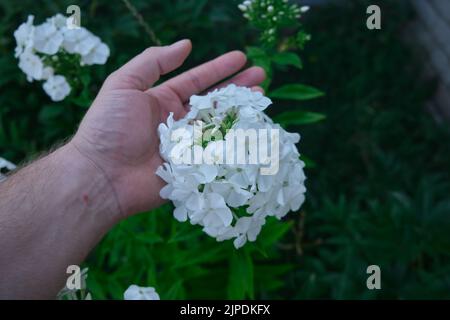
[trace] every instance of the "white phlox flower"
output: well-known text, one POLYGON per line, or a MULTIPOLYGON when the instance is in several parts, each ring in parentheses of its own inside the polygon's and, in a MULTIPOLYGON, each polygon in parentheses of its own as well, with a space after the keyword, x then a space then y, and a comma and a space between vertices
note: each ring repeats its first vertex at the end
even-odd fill
POLYGON ((60 101, 70 94, 71 88, 65 77, 60 75, 55 75, 57 76, 53 76, 49 77, 47 81, 43 83, 43 88, 46 93, 50 96, 53 101, 60 101))
POLYGON ((98 37, 99 40, 86 54, 82 56, 81 63, 84 65, 105 64, 110 54, 110 52, 109 48, 106 44, 102 43, 98 37))
POLYGON ((18 58, 27 48, 31 48, 33 43, 34 33, 34 28, 33 24, 34 16, 30 15, 25 23, 21 24, 18 28, 14 33, 15 40, 17 45, 15 51, 15 57, 18 58))
POLYGON ((160 300, 160 298, 158 294, 155 289, 156 288, 150 287, 142 287, 135 285, 130 285, 128 289, 125 291, 124 296, 124 300, 160 300))
POLYGON ((34 44, 34 49, 38 52, 49 55, 53 55, 57 53, 64 39, 62 33, 51 20, 44 23, 35 27, 34 44))
POLYGON ((3 171, 11 171, 15 169, 16 167, 14 164, 5 159, 0 157, 0 181, 2 181, 6 179, 6 177, 2 172, 7 173, 3 171))
POLYGON ((172 200, 175 207, 173 214, 176 219, 181 222, 189 221, 193 224, 202 226, 205 233, 219 241, 234 239, 233 243, 236 248, 240 248, 248 241, 255 241, 269 215, 281 219, 290 211, 298 211, 305 200, 305 186, 304 163, 299 159, 300 155, 296 146, 300 139, 300 134, 287 132, 263 112, 271 103, 270 99, 258 92, 231 84, 224 88, 215 90, 203 96, 191 96, 190 101, 190 109, 185 117, 175 121, 171 113, 166 122, 159 125, 160 153, 164 163, 155 172, 167 183, 160 191, 161 198, 172 200))
POLYGON ((40 57, 32 52, 31 50, 25 50, 19 57, 19 68, 26 74, 28 82, 32 82, 34 80, 42 80, 44 73, 44 65, 40 57))
POLYGON ((66 54, 77 55, 80 59, 72 61, 79 61, 81 66, 107 63, 106 62, 110 54, 109 47, 99 38, 83 27, 77 28, 68 28, 68 18, 61 14, 57 14, 39 25, 33 25, 34 20, 34 16, 30 15, 25 23, 22 23, 14 33, 16 44, 15 55, 19 60, 19 68, 27 75, 27 80, 31 82, 35 80, 48 80, 42 85, 45 91, 53 101, 61 101, 70 94, 71 90, 68 79, 63 76, 69 70, 55 70, 52 61, 57 61, 66 54))

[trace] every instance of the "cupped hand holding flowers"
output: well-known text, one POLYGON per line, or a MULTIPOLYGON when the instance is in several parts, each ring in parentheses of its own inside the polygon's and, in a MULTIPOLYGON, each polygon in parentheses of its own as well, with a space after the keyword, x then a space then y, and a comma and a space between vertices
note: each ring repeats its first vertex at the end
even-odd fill
POLYGON ((180 67, 191 51, 192 46, 190 40, 183 40, 169 46, 161 47, 152 47, 146 50, 109 76, 82 122, 78 131, 70 143, 84 159, 94 163, 100 173, 104 175, 113 186, 122 217, 154 208, 164 202, 159 195, 159 190, 166 184, 155 173, 162 162, 159 152, 159 139, 156 131, 159 124, 165 122, 171 111, 177 120, 188 112, 187 102, 192 95, 201 93, 215 86, 223 86, 231 82, 242 86, 255 87, 265 79, 264 71, 258 67, 251 67, 237 74, 226 82, 221 82, 240 70, 246 64, 246 57, 242 52, 236 51, 230 52, 204 64, 183 73, 154 87, 154 83, 162 76, 180 67))
POLYGON ((67 279, 67 266, 81 263, 90 251, 118 221, 135 213, 146 211, 160 205, 163 201, 158 194, 165 183, 156 174, 157 168, 163 163, 158 150, 159 142, 157 128, 172 112, 177 120, 188 112, 186 104, 191 96, 208 90, 215 85, 223 86, 222 80, 238 73, 229 80, 240 85, 252 87, 265 80, 263 70, 255 67, 236 73, 245 65, 246 59, 244 54, 237 51, 228 53, 155 86, 155 83, 161 76, 178 68, 188 56, 192 46, 190 40, 183 40, 169 46, 149 48, 109 76, 86 114, 73 138, 60 148, 22 168, 0 183, 0 206, 2 223, 9 226, 0 235, 0 250, 1 254, 0 269, 6 280, 0 286, 0 297, 45 298, 54 297, 67 279), (16 266, 30 266, 18 272, 16 266))

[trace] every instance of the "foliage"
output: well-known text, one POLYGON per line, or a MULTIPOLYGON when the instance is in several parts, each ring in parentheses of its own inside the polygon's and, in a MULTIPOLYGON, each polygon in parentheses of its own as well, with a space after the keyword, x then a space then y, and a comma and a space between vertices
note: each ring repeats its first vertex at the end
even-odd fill
MULTIPOLYGON (((298 83, 285 84, 275 89, 271 88, 272 81, 277 74, 278 69, 285 71, 291 68, 303 69, 303 63, 297 51, 303 48, 306 42, 310 40, 310 35, 305 32, 302 25, 299 21, 302 17, 301 13, 310 10, 307 6, 300 7, 297 3, 291 4, 285 0, 253 0, 244 2, 238 6, 243 11, 243 15, 256 30, 259 35, 257 46, 247 46, 247 55, 252 62, 266 70, 266 79, 262 85, 267 95, 277 103, 277 99, 300 101, 314 99, 325 95, 321 91, 313 87, 298 83)), ((318 122, 324 119, 326 115, 307 112, 297 111, 286 111, 278 117, 282 126, 288 126, 294 124, 305 124, 318 122)))
POLYGON ((310 37, 302 28, 300 21, 301 13, 308 11, 310 7, 306 6, 301 7, 296 3, 291 3, 287 0, 247 0, 238 6, 243 12, 243 16, 260 32, 259 41, 264 49, 270 49, 277 48, 278 51, 284 51, 290 49, 302 49, 310 37), (289 30, 289 35, 285 32, 289 30))
POLYGON ((383 31, 368 32, 363 22, 366 2, 339 7, 325 8, 316 13, 321 19, 313 17, 304 23, 315 33, 304 54, 305 67, 300 77, 324 89, 328 94, 315 102, 315 110, 327 114, 327 120, 316 126, 302 128, 303 147, 317 163, 317 167, 309 172, 308 206, 301 228, 296 228, 296 234, 302 235, 297 245, 300 256, 292 261, 298 267, 290 279, 292 298, 374 299, 410 299, 449 298, 450 235, 450 183, 450 150, 448 125, 438 125, 424 108, 424 100, 432 91, 433 87, 418 80, 420 66, 399 38, 408 14, 397 1, 383 1, 383 31), (373 264, 380 265, 382 289, 371 291, 366 289, 366 267, 373 264))

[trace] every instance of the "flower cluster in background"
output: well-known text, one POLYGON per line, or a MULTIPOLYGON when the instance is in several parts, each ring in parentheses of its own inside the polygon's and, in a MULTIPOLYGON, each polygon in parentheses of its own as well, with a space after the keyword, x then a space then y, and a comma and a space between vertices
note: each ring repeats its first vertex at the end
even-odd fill
POLYGON ((107 61, 110 53, 108 46, 97 37, 85 28, 72 25, 71 19, 59 14, 57 14, 39 25, 34 26, 34 16, 30 15, 25 23, 21 24, 14 33, 16 44, 15 55, 19 60, 19 68, 27 75, 27 80, 31 82, 35 80, 44 81, 43 88, 53 101, 61 101, 71 93, 73 84, 77 82, 77 79, 72 79, 67 76, 74 73, 72 71, 86 65, 103 64, 107 61))
POLYGON ((5 173, 6 173, 15 169, 16 167, 14 164, 0 157, 0 181, 2 181, 6 179, 5 173))
MULTIPOLYGON (((255 27, 261 31, 261 42, 270 48, 276 45, 277 41, 284 29, 288 28, 293 29, 299 27, 299 20, 303 14, 309 10, 309 6, 300 6, 297 4, 289 4, 288 0, 247 0, 238 6, 243 13, 244 17, 255 27)), ((305 42, 310 39, 309 35, 302 31, 301 31, 292 36, 287 37, 285 45, 291 48, 302 48, 305 42)))
POLYGON ((160 300, 160 298, 158 294, 154 288, 152 287, 140 287, 136 285, 130 285, 128 289, 125 291, 124 296, 124 300, 160 300))
MULTIPOLYGON (((190 100, 191 111, 183 118, 175 122, 171 114, 166 123, 159 126, 160 146, 160 153, 165 162, 156 172, 167 184, 160 192, 161 197, 172 200, 175 206, 174 217, 181 222, 188 221, 203 226, 203 231, 218 241, 234 239, 234 246, 239 249, 248 241, 255 241, 268 215, 281 219, 290 211, 297 211, 304 201, 306 189, 304 185, 305 177, 303 170, 304 164, 299 158, 299 153, 295 145, 301 137, 295 133, 289 133, 273 122, 263 111, 271 104, 271 100, 258 92, 231 84, 225 88, 211 92, 204 96, 192 96, 190 100), (213 154, 213 160, 223 155, 234 137, 230 133, 232 128, 234 133, 237 129, 273 132, 274 128, 279 134, 279 138, 276 142, 271 135, 265 142, 273 152, 274 148, 272 143, 278 143, 278 171, 268 175, 261 174, 261 168, 267 167, 265 162, 241 164, 237 161, 219 161, 211 163, 191 164, 180 161, 173 152, 176 147, 181 159, 187 154, 213 154), (222 133, 223 139, 212 139, 205 144, 204 138, 199 140, 195 138, 195 131, 199 127, 222 133)), ((251 143, 244 141, 245 154, 249 155, 251 151, 251 143)))

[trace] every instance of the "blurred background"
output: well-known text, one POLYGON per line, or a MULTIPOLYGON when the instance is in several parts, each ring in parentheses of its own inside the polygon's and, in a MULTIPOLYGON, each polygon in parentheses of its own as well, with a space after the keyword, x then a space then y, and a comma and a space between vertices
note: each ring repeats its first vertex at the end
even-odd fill
MULTIPOLYGON (((303 27, 312 38, 299 53, 303 63, 303 68, 280 68, 273 78, 273 86, 291 82, 302 82, 318 88, 325 93, 323 97, 309 101, 279 101, 268 112, 272 117, 285 110, 308 110, 327 116, 324 120, 310 125, 294 124, 288 130, 301 133, 300 152, 307 156, 307 202, 299 212, 289 214, 284 222, 269 221, 257 242, 237 252, 230 243, 217 243, 202 234, 201 230, 188 224, 180 224, 172 218, 172 207, 168 204, 153 212, 139 215, 121 223, 105 237, 84 264, 88 269, 87 288, 95 299, 122 299, 123 292, 131 283, 155 287, 163 299, 201 298, 342 299, 413 299, 450 298, 450 129, 450 2, 445 0, 315 1, 297 1, 313 7, 302 18, 303 27), (369 4, 379 4, 382 14, 382 30, 368 30, 366 9, 369 4), (382 290, 368 290, 366 267, 380 265, 382 290)), ((255 33, 237 8, 239 1, 223 0, 132 0, 128 1, 88 0, 71 1, 29 0, 14 1, 0 0, 0 156, 19 164, 35 157, 74 132, 87 108, 66 102, 54 103, 47 97, 38 83, 28 83, 17 65, 13 32, 32 13, 38 23, 59 12, 64 14, 68 5, 77 4, 82 9, 81 23, 100 37, 111 48, 111 56, 105 65, 93 67, 91 88, 94 93, 109 73, 154 42, 148 31, 149 27, 164 45, 181 38, 192 38, 194 49, 181 71, 232 49, 244 50, 255 41, 255 33)))

